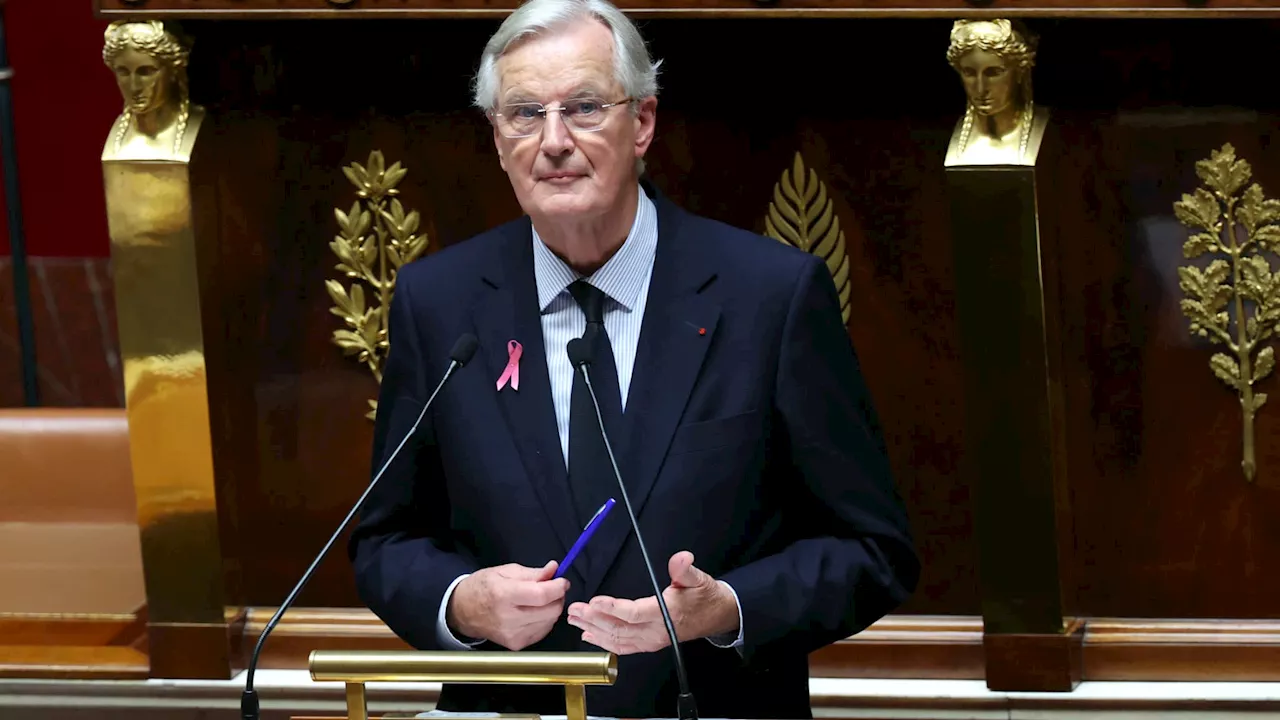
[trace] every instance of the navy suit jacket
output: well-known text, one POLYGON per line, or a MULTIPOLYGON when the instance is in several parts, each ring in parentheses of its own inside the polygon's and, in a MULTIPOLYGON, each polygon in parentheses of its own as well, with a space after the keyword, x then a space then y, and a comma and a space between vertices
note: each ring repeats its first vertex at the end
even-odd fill
MULTIPOLYGON (((880 430, 841 315, 834 283, 821 260, 772 240, 685 212, 644 184, 657 206, 660 234, 623 426, 609 431, 659 582, 665 585, 667 558, 681 550, 693 551, 698 566, 737 591, 743 619, 744 647, 726 650, 701 639, 682 643, 689 678, 702 717, 755 718, 810 717, 807 654, 861 630, 900 604, 914 590, 919 570, 904 509, 894 487, 880 430)), ((362 599, 399 636, 418 649, 438 649, 437 614, 443 593, 458 575, 507 562, 537 567, 562 558, 580 531, 571 500, 550 391, 534 276, 530 219, 524 217, 433 254, 402 269, 390 313, 390 349, 380 393, 373 461, 378 468, 407 432, 444 371, 454 340, 468 331, 480 338, 479 352, 447 384, 413 438, 369 498, 349 549, 362 599), (512 338, 523 344, 520 391, 495 390, 512 338)), ((600 594, 634 599, 654 594, 621 504, 593 537, 589 569, 570 568, 567 604, 600 594)), ((620 657, 614 686, 588 686, 588 712, 607 717, 674 717, 677 689, 670 651, 620 657)), ((563 690, 554 686, 446 685, 439 709, 564 714, 563 690)), ((563 618, 534 650, 593 650, 563 618)))

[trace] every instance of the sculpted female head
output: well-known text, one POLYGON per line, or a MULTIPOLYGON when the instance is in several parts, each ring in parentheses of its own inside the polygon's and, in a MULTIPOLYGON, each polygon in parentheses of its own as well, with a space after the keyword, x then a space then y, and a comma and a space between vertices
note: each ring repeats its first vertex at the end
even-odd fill
POLYGON ((189 101, 187 71, 190 47, 170 28, 158 21, 137 22, 119 21, 111 24, 104 33, 103 61, 113 73, 124 101, 124 110, 113 129, 113 152, 118 153, 129 146, 129 154, 145 153, 148 157, 177 153, 182 146, 192 111, 189 101))
POLYGON ((189 57, 189 49, 159 21, 139 22, 121 22, 113 22, 106 31, 103 58, 104 62, 114 73, 125 104, 126 112, 133 115, 148 114, 168 105, 185 103, 187 99, 186 86, 186 69, 189 57))
POLYGON ((1035 62, 1036 38, 1020 25, 1005 19, 996 20, 958 21, 953 25, 947 59, 960 75, 967 95, 970 110, 982 116, 996 115, 1008 111, 1018 112, 1031 103, 1031 70, 1035 62))

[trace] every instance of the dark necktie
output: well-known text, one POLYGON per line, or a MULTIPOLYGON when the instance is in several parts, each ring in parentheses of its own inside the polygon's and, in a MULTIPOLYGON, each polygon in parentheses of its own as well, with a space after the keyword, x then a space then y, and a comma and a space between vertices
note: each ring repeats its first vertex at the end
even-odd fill
MULTIPOLYGON (((583 527, 609 497, 616 495, 616 482, 589 391, 579 369, 575 368, 571 394, 569 433, 568 476, 578 517, 583 527)), ((616 444, 622 417, 619 382, 612 348, 603 321, 605 294, 584 280, 579 280, 570 285, 568 289, 586 316, 586 328, 583 338, 593 350, 588 369, 593 389, 600 404, 601 414, 616 455, 619 451, 616 444)))

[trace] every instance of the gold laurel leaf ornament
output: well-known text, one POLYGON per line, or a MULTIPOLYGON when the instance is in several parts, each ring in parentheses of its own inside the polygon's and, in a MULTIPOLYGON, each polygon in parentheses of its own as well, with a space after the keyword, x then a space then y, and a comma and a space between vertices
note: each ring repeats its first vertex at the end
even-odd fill
MULTIPOLYGON (((335 207, 334 214, 339 231, 329 246, 339 263, 335 267, 344 280, 353 281, 349 287, 339 280, 331 279, 324 284, 333 303, 330 312, 342 320, 343 327, 333 331, 332 342, 348 356, 367 366, 379 384, 382 380, 382 371, 389 347, 387 324, 398 271, 421 256, 429 244, 427 235, 419 232, 420 216, 417 211, 406 211, 399 199, 397 186, 408 172, 398 162, 386 168, 383 153, 375 149, 364 166, 354 162, 342 168, 343 174, 356 189, 357 199, 347 211, 335 207)), ((376 418, 377 400, 371 398, 368 419, 376 418)))
POLYGON ((1267 399, 1266 394, 1254 391, 1254 385, 1269 375, 1275 367, 1275 350, 1267 342, 1280 328, 1280 275, 1274 272, 1265 254, 1280 251, 1280 200, 1266 199, 1260 185, 1250 182, 1251 166, 1237 157, 1233 146, 1228 143, 1194 166, 1203 185, 1173 204, 1176 219, 1193 232, 1182 246, 1185 259, 1208 258, 1208 263, 1178 267, 1179 285, 1184 295, 1179 305, 1189 321, 1190 333, 1225 347, 1225 352, 1215 352, 1208 361, 1213 374, 1238 394, 1243 418, 1241 469, 1247 481, 1253 482, 1256 476, 1254 418, 1267 399))

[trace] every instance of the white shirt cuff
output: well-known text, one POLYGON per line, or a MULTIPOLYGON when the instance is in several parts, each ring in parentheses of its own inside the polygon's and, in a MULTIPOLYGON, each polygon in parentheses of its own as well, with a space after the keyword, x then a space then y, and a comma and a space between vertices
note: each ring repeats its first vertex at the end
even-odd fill
POLYGON ((447 623, 447 607, 452 594, 457 584, 470 575, 464 574, 455 579, 448 587, 445 592, 438 611, 437 636, 439 642, 444 649, 461 650, 468 650, 476 647, 483 643, 483 639, 469 643, 463 642, 454 636, 447 623))
POLYGON ((741 604, 736 593, 730 585, 723 581, 717 581, 723 586, 728 589, 733 596, 738 613, 739 627, 737 637, 730 642, 730 635, 725 635, 713 637, 708 637, 707 640, 717 647, 724 648, 741 648, 743 644, 743 620, 741 604))

